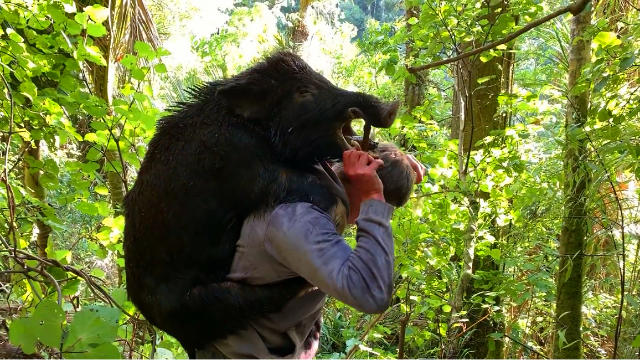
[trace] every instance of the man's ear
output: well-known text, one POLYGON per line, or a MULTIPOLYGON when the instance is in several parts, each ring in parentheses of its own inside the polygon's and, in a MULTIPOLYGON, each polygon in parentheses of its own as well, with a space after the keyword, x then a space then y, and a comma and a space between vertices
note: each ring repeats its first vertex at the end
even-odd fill
POLYGON ((265 85, 255 81, 251 81, 247 79, 239 79, 225 84, 216 91, 216 96, 221 97, 237 114, 247 118, 258 118, 266 115, 273 95, 265 85))

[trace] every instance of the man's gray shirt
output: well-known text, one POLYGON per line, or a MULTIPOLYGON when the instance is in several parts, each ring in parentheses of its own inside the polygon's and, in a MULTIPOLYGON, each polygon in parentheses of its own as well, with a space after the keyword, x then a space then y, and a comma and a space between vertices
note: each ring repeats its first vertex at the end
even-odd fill
POLYGON ((250 217, 245 222, 237 246, 237 250, 228 280, 258 285, 271 283, 300 275, 317 288, 294 299, 280 313, 267 315, 261 319, 252 323, 249 328, 213 345, 228 358, 299 358, 305 354, 304 343, 314 326, 318 327, 327 294, 364 313, 381 313, 388 308, 393 289, 394 249, 390 221, 394 207, 382 201, 368 200, 361 204, 359 216, 357 220, 356 245, 353 250, 336 230, 336 225, 328 215, 313 205, 306 203, 293 203, 280 205, 272 213, 250 217), (269 349, 291 349, 292 353, 275 355, 269 349))

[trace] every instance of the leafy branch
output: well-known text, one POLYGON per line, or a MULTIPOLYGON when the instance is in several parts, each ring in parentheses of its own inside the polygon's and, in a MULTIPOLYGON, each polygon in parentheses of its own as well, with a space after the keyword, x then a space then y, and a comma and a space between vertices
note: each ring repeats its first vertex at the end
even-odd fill
POLYGON ((507 43, 515 39, 525 33, 547 22, 567 13, 570 13, 575 16, 582 12, 586 7, 590 0, 580 0, 572 4, 562 8, 546 16, 528 24, 519 30, 510 34, 502 39, 464 53, 454 57, 438 61, 423 65, 407 67, 407 71, 410 73, 414 73, 425 70, 456 62, 461 60, 494 48, 507 43))

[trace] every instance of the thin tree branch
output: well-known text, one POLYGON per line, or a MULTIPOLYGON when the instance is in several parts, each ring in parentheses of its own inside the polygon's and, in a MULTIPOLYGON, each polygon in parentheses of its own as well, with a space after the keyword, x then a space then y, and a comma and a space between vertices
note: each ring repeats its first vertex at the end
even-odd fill
MULTIPOLYGON (((615 176, 615 174, 610 172, 606 167, 604 160, 601 156, 597 148, 588 134, 587 135, 587 139, 595 149, 595 153, 604 170, 607 175, 606 178, 612 190, 620 216, 621 243, 621 254, 616 254, 617 256, 621 255, 620 284, 620 297, 614 339, 613 358, 617 358, 620 335, 622 328, 622 314, 624 306, 626 269, 626 251, 625 230, 623 206, 620 199, 621 195, 619 195, 613 182, 611 179, 612 175, 615 176)), ((606 203, 605 205, 605 212, 606 210, 606 203)))
POLYGON ((57 302, 59 306, 62 306, 62 294, 61 289, 58 283, 52 275, 45 270, 44 269, 40 269, 27 266, 26 269, 30 271, 36 272, 43 276, 47 278, 55 288, 57 293, 57 302))
POLYGON ((407 288, 405 297, 406 307, 406 312, 404 318, 400 322, 400 326, 398 346, 398 359, 404 359, 405 351, 406 329, 412 314, 413 310, 410 301, 410 286, 411 282, 410 279, 407 283, 407 288))
POLYGON ((510 34, 504 38, 481 47, 454 57, 418 66, 407 67, 407 70, 410 74, 444 65, 458 61, 494 48, 500 45, 505 44, 515 39, 521 35, 543 24, 569 12, 575 16, 583 11, 590 0, 579 0, 574 3, 558 10, 546 16, 528 24, 519 30, 510 34))
POLYGON ((519 341, 508 334, 503 335, 519 345, 532 352, 536 353, 536 354, 544 359, 548 359, 548 357, 531 347, 519 341))
MULTIPOLYGON (((14 252, 17 248, 17 239, 15 233, 15 198, 9 181, 8 164, 9 153, 10 155, 11 140, 14 130, 14 110, 15 106, 12 89, 8 82, 2 73, 0 73, 0 77, 7 90, 7 95, 10 102, 9 129, 5 146, 6 146, 4 157, 4 171, 2 176, 2 180, 5 184, 7 193, 7 204, 10 216, 8 225, 9 233, 9 238, 13 237, 14 242, 13 245, 14 252)), ((9 242, 3 242, 8 249, 9 242)))
MULTIPOLYGON (((363 341, 372 329, 382 318, 388 314, 388 310, 376 316, 373 320, 368 323, 367 327, 364 332, 358 340, 363 341)), ((354 353, 355 353, 356 349, 358 349, 358 345, 354 345, 347 354, 345 358, 349 360, 354 353)))

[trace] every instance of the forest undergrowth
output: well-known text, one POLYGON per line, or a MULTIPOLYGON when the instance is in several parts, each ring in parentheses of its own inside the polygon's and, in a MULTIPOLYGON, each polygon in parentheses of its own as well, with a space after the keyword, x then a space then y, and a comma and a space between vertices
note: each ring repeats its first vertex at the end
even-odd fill
MULTIPOLYGON (((150 325, 127 299, 122 246, 123 218, 121 204, 135 178, 158 120, 172 103, 189 99, 188 88, 201 82, 233 76, 276 49, 293 50, 337 86, 403 102, 398 119, 390 129, 373 129, 375 141, 393 141, 428 167, 425 176, 407 205, 395 211, 392 222, 395 244, 395 294, 389 309, 379 315, 365 315, 330 297, 326 303, 318 358, 640 358, 640 208, 638 182, 640 170, 640 0, 565 1, 547 0, 435 0, 187 0, 6 0, 0 3, 0 150, 3 156, 0 177, 0 358, 188 358, 175 339, 150 325)), ((355 229, 347 229, 346 240, 355 246, 355 229)))

